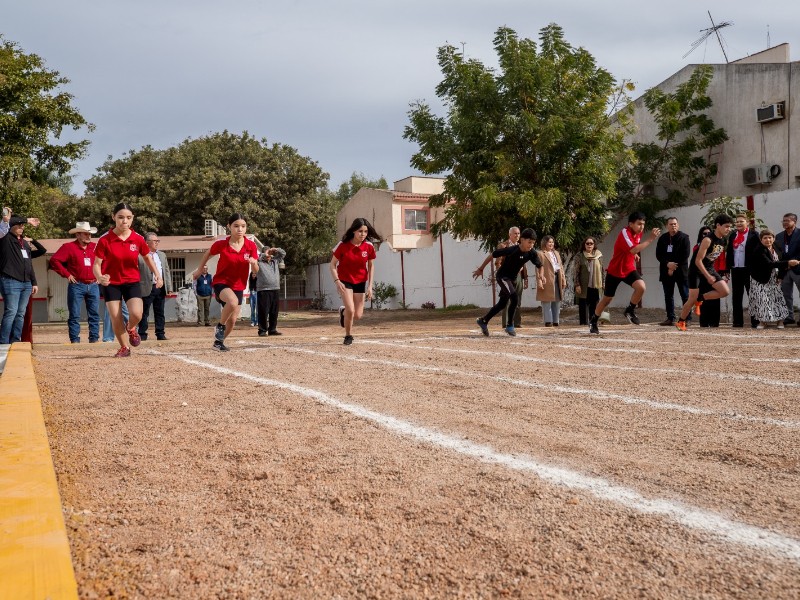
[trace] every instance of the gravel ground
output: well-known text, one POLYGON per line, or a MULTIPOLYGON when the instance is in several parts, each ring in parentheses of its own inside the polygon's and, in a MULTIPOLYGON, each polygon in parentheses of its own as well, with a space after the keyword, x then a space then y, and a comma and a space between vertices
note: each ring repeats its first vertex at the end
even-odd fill
POLYGON ((536 326, 542 315, 528 311, 516 338, 509 338, 495 322, 487 340, 473 323, 479 312, 396 311, 369 314, 354 330, 355 344, 345 348, 335 314, 306 314, 282 320, 282 337, 259 338, 250 326, 238 327, 229 340, 233 350, 223 355, 211 349, 212 328, 168 326, 169 342, 143 342, 130 359, 112 359, 116 344, 66 345, 66 327, 36 328, 34 358, 82 598, 423 598, 427 597, 746 598, 797 598, 800 594, 800 409, 797 372, 800 330, 691 329, 685 334, 655 325, 662 312, 644 310, 642 327, 623 325, 615 309, 615 324, 590 337, 569 310, 559 329, 536 326))

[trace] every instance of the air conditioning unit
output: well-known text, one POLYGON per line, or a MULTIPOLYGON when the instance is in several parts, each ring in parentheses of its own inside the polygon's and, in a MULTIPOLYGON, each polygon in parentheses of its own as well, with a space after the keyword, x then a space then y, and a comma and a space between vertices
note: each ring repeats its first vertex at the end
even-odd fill
POLYGON ((756 109, 757 123, 764 123, 776 120, 780 120, 784 118, 784 103, 782 102, 761 107, 756 109))
POLYGON ((766 184, 771 184, 771 182, 781 174, 781 168, 779 165, 759 164, 743 169, 743 181, 744 185, 750 186, 766 184))
POLYGON ((204 237, 217 237, 218 233, 218 225, 215 220, 210 219, 206 219, 204 225, 204 237))

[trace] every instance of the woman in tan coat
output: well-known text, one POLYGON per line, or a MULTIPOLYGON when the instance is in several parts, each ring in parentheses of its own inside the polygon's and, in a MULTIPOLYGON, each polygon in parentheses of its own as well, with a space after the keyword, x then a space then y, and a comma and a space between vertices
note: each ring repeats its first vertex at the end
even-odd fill
POLYGON ((542 249, 538 251, 539 257, 543 265, 541 269, 542 274, 537 289, 537 299, 542 305, 545 327, 559 326, 560 306, 566 284, 563 265, 559 252, 553 248, 555 243, 553 236, 548 235, 543 237, 541 244, 542 249))

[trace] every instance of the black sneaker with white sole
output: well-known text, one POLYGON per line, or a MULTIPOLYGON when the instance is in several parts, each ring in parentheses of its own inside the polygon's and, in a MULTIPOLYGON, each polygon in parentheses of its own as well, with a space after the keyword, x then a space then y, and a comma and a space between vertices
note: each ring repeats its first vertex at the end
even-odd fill
POLYGON ((485 336, 489 336, 488 324, 481 318, 477 318, 476 322, 480 328, 483 335, 485 336))
POLYGON ((225 326, 220 323, 215 326, 215 340, 223 343, 225 336, 225 326))
POLYGON ((350 335, 346 335, 344 338, 343 345, 351 345, 353 342, 354 337, 350 335))
POLYGON ((590 320, 589 327, 589 333, 592 334, 599 334, 598 321, 598 317, 595 315, 593 315, 590 320))
POLYGON ((217 350, 221 352, 226 352, 230 351, 230 348, 226 346, 223 342, 219 340, 215 340, 213 347, 217 350))
POLYGON ((640 321, 635 312, 633 307, 630 306, 625 309, 624 314, 629 323, 635 325, 639 325, 640 321))

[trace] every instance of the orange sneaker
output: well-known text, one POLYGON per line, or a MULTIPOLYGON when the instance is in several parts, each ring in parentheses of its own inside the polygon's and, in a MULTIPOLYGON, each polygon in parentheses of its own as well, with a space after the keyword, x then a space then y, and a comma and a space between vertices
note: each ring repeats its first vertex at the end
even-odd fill
POLYGON ((694 303, 694 308, 693 310, 695 315, 700 316, 701 312, 701 307, 703 303, 702 301, 698 301, 694 303))
POLYGON ((675 324, 676 328, 681 331, 685 332, 687 329, 686 322, 682 320, 678 320, 675 324))
POLYGON ((114 356, 114 358, 129 357, 131 354, 130 348, 126 347, 121 347, 114 356))

